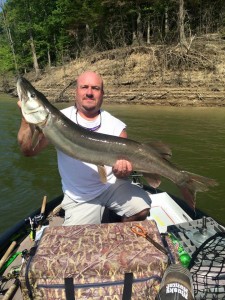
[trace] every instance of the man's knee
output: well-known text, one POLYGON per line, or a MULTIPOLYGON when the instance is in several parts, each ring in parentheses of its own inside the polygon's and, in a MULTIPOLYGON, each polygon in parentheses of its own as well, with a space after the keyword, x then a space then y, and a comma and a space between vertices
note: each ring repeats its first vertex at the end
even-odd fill
POLYGON ((138 221, 142 221, 146 219, 150 214, 150 208, 147 208, 138 213, 134 215, 129 217, 123 216, 122 221, 123 222, 138 221))

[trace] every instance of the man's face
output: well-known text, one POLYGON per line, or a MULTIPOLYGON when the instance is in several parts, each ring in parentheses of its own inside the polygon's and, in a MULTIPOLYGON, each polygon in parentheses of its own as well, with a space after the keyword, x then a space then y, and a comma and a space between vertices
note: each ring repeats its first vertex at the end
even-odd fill
POLYGON ((102 80, 100 76, 93 72, 86 72, 79 77, 77 81, 76 96, 76 105, 77 109, 84 113, 86 112, 93 113, 97 113, 99 110, 102 104, 104 92, 103 91, 103 85, 102 80))

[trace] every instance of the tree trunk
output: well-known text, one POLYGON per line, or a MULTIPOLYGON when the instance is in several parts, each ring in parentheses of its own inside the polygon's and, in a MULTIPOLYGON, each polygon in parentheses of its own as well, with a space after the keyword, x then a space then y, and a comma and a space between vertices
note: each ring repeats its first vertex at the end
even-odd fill
POLYGON ((36 52, 35 43, 34 41, 32 27, 33 29, 32 22, 32 18, 31 9, 29 1, 26 2, 27 8, 27 13, 29 22, 29 26, 28 30, 30 39, 31 53, 32 51, 33 64, 36 76, 37 79, 40 73, 40 71, 37 56, 36 52))
POLYGON ((30 42, 32 54, 33 60, 33 64, 35 71, 36 77, 37 79, 40 73, 40 71, 37 57, 36 52, 34 40, 31 31, 30 34, 30 42))
POLYGON ((147 23, 147 41, 146 41, 148 45, 151 44, 150 35, 151 25, 150 21, 150 17, 149 16, 147 23))
POLYGON ((168 19, 168 8, 166 5, 165 10, 165 34, 166 36, 169 32, 168 19))
POLYGON ((85 37, 84 44, 85 42, 84 48, 85 50, 89 50, 90 48, 90 39, 91 41, 90 32, 90 27, 87 23, 85 26, 85 37))
POLYGON ((137 37, 135 23, 133 17, 132 18, 132 43, 133 45, 137 45, 137 37))
POLYGON ((137 8, 137 16, 135 22, 133 17, 132 19, 132 25, 133 39, 132 44, 135 45, 141 45, 143 42, 142 24, 141 21, 141 13, 139 5, 137 8))
POLYGON ((48 46, 47 54, 48 58, 48 64, 50 70, 51 67, 51 58, 49 44, 48 46))
POLYGON ((138 43, 139 45, 143 44, 143 38, 142 27, 141 18, 141 14, 140 7, 138 7, 137 12, 137 33, 138 43))
POLYGON ((14 62, 15 70, 18 71, 18 66, 15 52, 13 39, 12 38, 10 27, 8 25, 6 16, 4 10, 4 5, 2 1, 0 5, 0 6, 2 10, 3 21, 4 25, 8 40, 11 50, 13 57, 14 62))
POLYGON ((182 49, 184 47, 187 48, 187 43, 185 35, 184 24, 184 0, 179 0, 179 22, 178 26, 179 30, 179 42, 181 46, 182 49))

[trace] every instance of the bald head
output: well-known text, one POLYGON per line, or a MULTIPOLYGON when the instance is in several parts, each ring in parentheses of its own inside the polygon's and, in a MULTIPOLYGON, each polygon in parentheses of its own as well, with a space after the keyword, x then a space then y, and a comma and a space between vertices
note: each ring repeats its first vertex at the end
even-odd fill
POLYGON ((79 75, 79 77, 77 79, 77 86, 80 86, 78 85, 84 82, 94 82, 100 86, 103 91, 103 81, 101 76, 97 73, 93 71, 86 71, 79 75))
POLYGON ((77 78, 76 97, 76 106, 80 114, 88 118, 92 118, 98 115, 100 107, 101 107, 103 100, 104 91, 103 90, 103 81, 100 75, 95 72, 91 71, 87 71, 83 73, 77 78))

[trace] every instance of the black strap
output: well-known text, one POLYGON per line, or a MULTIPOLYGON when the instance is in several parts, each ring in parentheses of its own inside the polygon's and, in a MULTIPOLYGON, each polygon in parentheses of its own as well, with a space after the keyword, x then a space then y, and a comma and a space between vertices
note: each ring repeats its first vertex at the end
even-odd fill
POLYGON ((167 251, 167 256, 169 260, 169 264, 175 264, 175 258, 170 248, 170 247, 167 242, 166 236, 168 236, 167 232, 166 234, 164 233, 159 234, 161 235, 162 242, 164 246, 167 251))
POLYGON ((133 273, 125 273, 124 283, 124 287, 123 292, 122 300, 131 300, 132 291, 133 277, 133 273))
POLYGON ((65 278, 64 281, 65 286, 66 300, 75 300, 74 286, 73 282, 73 278, 65 278))

